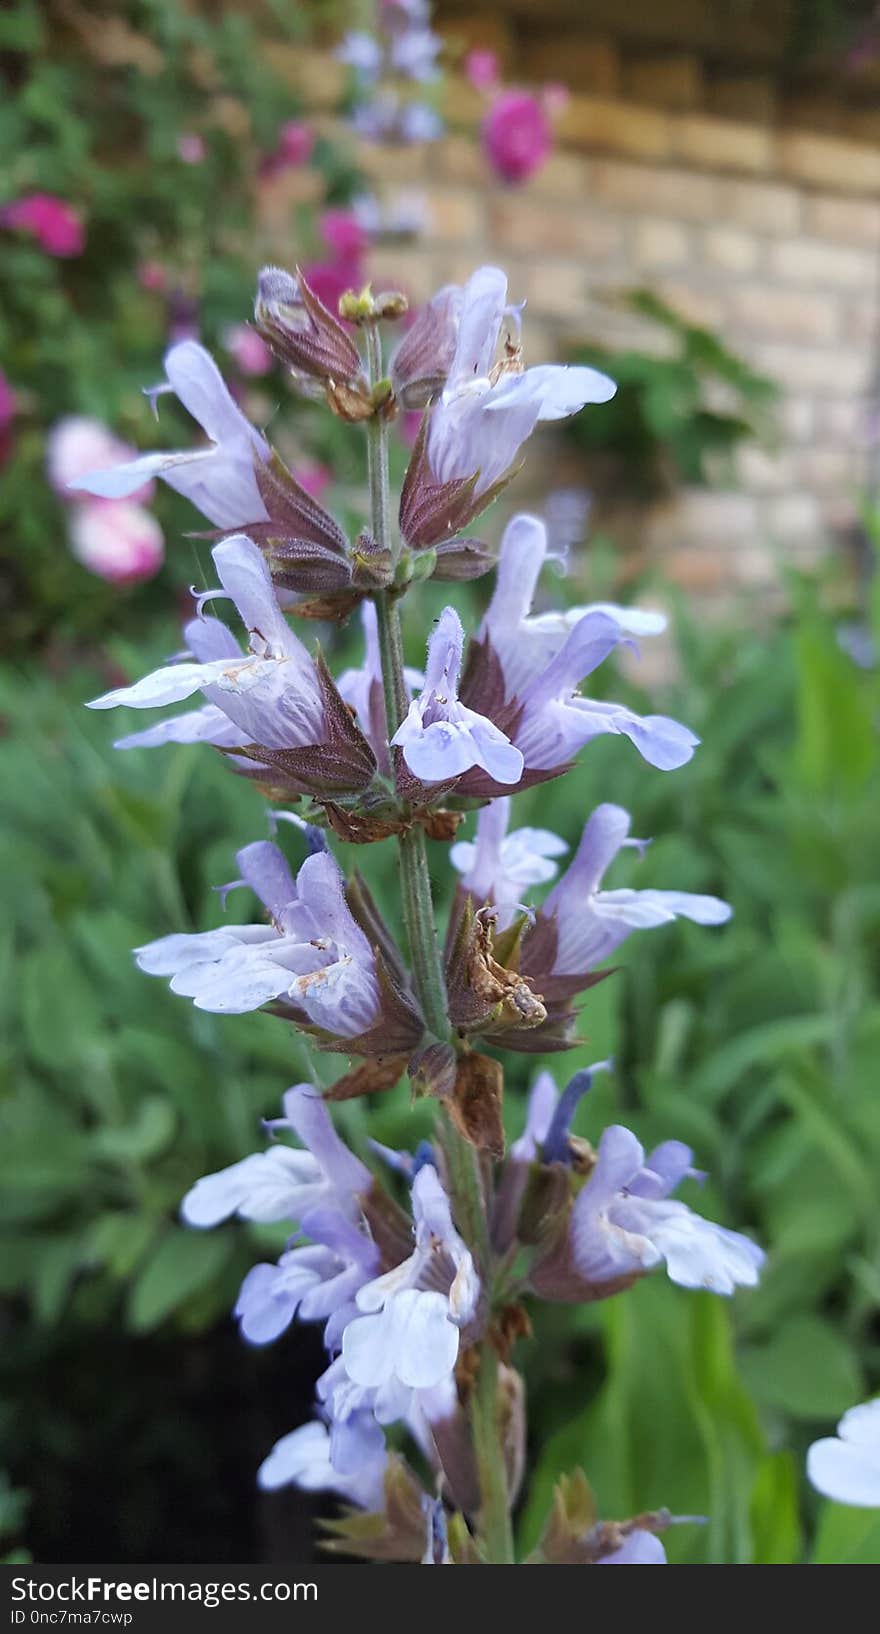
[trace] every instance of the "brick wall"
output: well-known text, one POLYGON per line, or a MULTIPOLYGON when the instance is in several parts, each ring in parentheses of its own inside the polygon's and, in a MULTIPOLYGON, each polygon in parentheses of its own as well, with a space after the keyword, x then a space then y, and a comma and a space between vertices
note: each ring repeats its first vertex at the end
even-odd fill
MULTIPOLYGON (((527 298, 526 362, 550 360, 579 337, 623 346, 656 344, 656 333, 614 307, 608 296, 626 287, 650 286, 686 315, 710 328, 782 387, 779 447, 743 450, 736 489, 689 489, 649 511, 617 505, 612 520, 619 537, 630 545, 633 570, 654 560, 696 594, 719 600, 740 587, 763 598, 778 578, 779 557, 806 564, 853 521, 853 495, 867 473, 867 400, 877 386, 875 350, 880 329, 880 147, 845 137, 611 95, 575 94, 562 122, 560 147, 540 174, 523 189, 506 190, 490 180, 475 137, 482 104, 468 87, 452 80, 445 102, 450 133, 430 150, 359 152, 364 168, 390 186, 423 190, 429 209, 429 232, 415 244, 375 250, 375 276, 401 279, 418 299, 446 281, 462 281, 481 261, 498 261, 508 270, 514 299, 527 298)), ((544 481, 584 481, 584 472, 556 439, 527 469, 544 481)))

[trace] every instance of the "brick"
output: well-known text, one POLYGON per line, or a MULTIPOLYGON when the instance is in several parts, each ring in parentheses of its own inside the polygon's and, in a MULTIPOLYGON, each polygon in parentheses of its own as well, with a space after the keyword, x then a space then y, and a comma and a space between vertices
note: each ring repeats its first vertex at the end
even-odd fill
POLYGON ((687 263, 691 257, 691 243, 688 231, 678 223, 658 218, 648 218, 637 222, 633 237, 633 247, 635 263, 637 271, 680 266, 687 263))
POLYGON ((444 82, 443 101, 443 113, 449 127, 476 130, 482 122, 485 115, 485 101, 484 96, 458 75, 448 75, 444 82))
POLYGON ((777 91, 772 76, 756 74, 738 74, 734 75, 720 75, 710 80, 707 90, 707 105, 711 112, 719 116, 767 126, 775 123, 777 116, 777 91))
POLYGON ((860 192, 876 193, 880 188, 880 151, 865 145, 827 136, 792 131, 780 133, 778 140, 779 163, 782 171, 793 178, 822 187, 835 188, 845 193, 860 192))
POLYGON ((599 38, 584 39, 582 32, 561 34, 554 28, 552 36, 529 41, 521 63, 522 70, 532 82, 559 81, 578 91, 614 98, 619 93, 621 72, 618 51, 611 41, 599 38))
POLYGON ((789 282, 849 289, 858 288, 874 289, 876 282, 876 258, 869 250, 805 238, 794 238, 772 245, 769 254, 770 269, 773 274, 789 282))
POLYGON ((487 175, 486 160, 477 142, 471 137, 460 134, 448 134, 431 145, 430 174, 461 184, 485 186, 487 175))
POLYGON ((731 311, 735 320, 754 333, 787 339, 800 339, 813 342, 833 341, 840 330, 839 300, 833 296, 774 288, 764 283, 735 286, 730 292, 731 311))
POLYGON ((880 327, 880 305, 876 296, 852 297, 846 300, 843 307, 843 336, 845 341, 869 346, 875 344, 880 327))
POLYGON ((471 242, 481 236, 485 221, 485 201, 480 195, 457 189, 433 187, 425 196, 428 210, 428 237, 445 241, 471 242))
POLYGON ((701 116, 687 116, 673 121, 671 127, 671 145, 673 157, 686 160, 704 168, 765 173, 770 171, 774 158, 774 140, 771 131, 755 125, 701 116))
POLYGON ((713 551, 707 544, 706 548, 686 548, 658 549, 658 559, 665 575, 673 582, 685 590, 693 592, 716 592, 729 578, 729 564, 726 558, 713 551))
POLYGON ((622 241, 621 225, 606 217, 569 208, 560 203, 539 203, 520 193, 500 193, 492 198, 489 209, 489 229, 492 241, 503 251, 528 254, 540 247, 540 255, 588 255, 595 258, 607 258, 619 252, 622 241))
POLYGON ((556 149, 550 156, 540 171, 536 181, 535 191, 539 191, 542 196, 580 200, 588 195, 590 176, 590 162, 581 155, 556 149))
POLYGON ((704 94, 703 70, 699 59, 691 54, 665 54, 625 62, 622 70, 624 95, 636 101, 644 101, 672 110, 691 110, 701 106, 704 94))
POLYGON ((864 439, 865 434, 866 408, 863 402, 842 398, 831 398, 820 401, 815 410, 818 435, 824 445, 828 441, 851 450, 857 447, 864 439))
POLYGON ((720 226, 707 229, 702 237, 702 255, 707 264, 727 273, 742 274, 752 272, 758 264, 760 253, 758 240, 751 234, 739 229, 720 226))
POLYGON ((634 157, 656 160, 667 158, 670 150, 670 119, 665 113, 634 103, 578 95, 571 98, 558 121, 559 138, 564 144, 587 149, 604 149, 634 157))
POLYGON ((860 450, 852 445, 845 447, 816 447, 802 452, 798 461, 800 480, 804 487, 811 489, 840 489, 857 483, 860 450))
POLYGON ((780 564, 777 553, 770 544, 751 541, 733 551, 729 559, 729 568, 731 581, 738 585, 750 588, 763 588, 774 584, 778 581, 780 564))
POLYGON ((585 269, 581 265, 543 260, 540 264, 526 263, 515 277, 511 274, 511 287, 515 299, 527 298, 529 311, 541 316, 581 320, 584 312, 586 277, 585 269))
POLYGON ((607 203, 622 208, 667 215, 688 220, 714 218, 718 202, 718 185, 713 178, 695 174, 689 170, 630 164, 611 160, 597 161, 594 170, 594 186, 597 196, 607 203))
POLYGON ((769 183, 730 180, 720 183, 717 217, 723 220, 750 228, 759 232, 782 236, 786 236, 799 231, 802 200, 795 188, 769 183))
POLYGON ((786 540, 818 533, 821 529, 821 512, 817 496, 803 490, 768 499, 764 515, 766 526, 771 538, 786 540))
POLYGON ((755 443, 745 443, 738 449, 736 457, 737 474, 744 488, 753 493, 777 493, 791 487, 795 477, 796 461, 792 451, 771 452, 755 443))
POLYGON ((404 144, 396 145, 358 140, 354 149, 354 159, 359 169, 367 176, 377 181, 403 185, 415 185, 425 177, 427 148, 425 144, 404 144))
POLYGON ((807 397, 788 396, 777 405, 776 414, 782 433, 788 441, 794 444, 810 443, 816 435, 816 405, 807 397))
POLYGON ((880 203, 866 198, 844 198, 837 196, 813 195, 805 199, 805 224, 807 232, 839 242, 875 245, 880 244, 880 203))
POLYGON ((652 533, 661 537, 686 543, 704 544, 708 551, 754 534, 757 520, 757 504, 753 496, 730 490, 688 488, 683 490, 677 501, 653 521, 652 533))
POLYGON ((370 252, 369 263, 370 277, 377 288, 402 288, 408 295, 411 301, 422 302, 430 298, 440 283, 432 261, 423 250, 394 244, 387 246, 376 245, 370 252))
POLYGON ((454 18, 441 19, 435 23, 438 32, 446 42, 448 54, 454 61, 472 49, 489 49, 495 52, 504 68, 511 68, 514 56, 515 46, 510 23, 499 15, 470 15, 458 14, 454 18))
POLYGON ((259 48, 268 61, 273 75, 279 77, 299 93, 307 108, 334 109, 338 107, 344 93, 348 69, 328 52, 305 47, 301 44, 289 44, 275 38, 261 42, 259 48))
POLYGON ((728 311, 726 298, 716 285, 710 289, 687 282, 665 280, 659 285, 658 292, 680 317, 690 324, 720 331, 727 321, 728 311))
POLYGON ((783 387, 798 392, 823 394, 832 391, 841 395, 863 392, 871 379, 871 357, 864 352, 836 347, 832 351, 812 347, 766 343, 750 348, 751 359, 758 368, 783 387))

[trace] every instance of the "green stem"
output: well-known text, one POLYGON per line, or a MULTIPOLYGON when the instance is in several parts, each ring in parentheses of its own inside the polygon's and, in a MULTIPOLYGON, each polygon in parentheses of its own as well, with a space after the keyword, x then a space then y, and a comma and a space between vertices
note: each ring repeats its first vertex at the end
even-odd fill
MULTIPOLYGON (((436 931, 425 832, 415 824, 399 836, 402 907, 414 983, 429 1032, 445 1042, 450 1036, 444 975, 436 931)), ((506 1474, 501 1446, 498 1388, 498 1359, 489 1342, 481 1344, 479 1369, 471 1404, 472 1429, 481 1490, 484 1545, 490 1563, 512 1564, 514 1557, 506 1474)), ((448 1121, 445 1142, 455 1217, 485 1279, 490 1271, 489 1231, 478 1154, 448 1121)), ((393 592, 376 592, 375 597, 388 739, 392 738, 408 710, 399 604, 393 592)), ((377 414, 368 423, 368 468, 373 538, 395 558, 391 531, 387 423, 377 414)), ((376 326, 367 328, 367 349, 371 383, 375 385, 382 375, 381 341, 376 326)))
POLYGON ((478 1371, 471 1403, 471 1419, 475 1452, 482 1502, 482 1531, 484 1550, 489 1564, 515 1564, 514 1546, 506 1471, 502 1448, 502 1428, 500 1419, 499 1364, 497 1355, 491 1344, 487 1341, 481 1345, 478 1371))

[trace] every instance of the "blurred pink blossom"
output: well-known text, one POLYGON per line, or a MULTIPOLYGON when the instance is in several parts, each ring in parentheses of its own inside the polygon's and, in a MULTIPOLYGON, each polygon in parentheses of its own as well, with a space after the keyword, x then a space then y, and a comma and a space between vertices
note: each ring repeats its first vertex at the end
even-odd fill
POLYGON ((16 412, 16 400, 15 395, 1 368, 0 370, 0 466, 3 465, 11 452, 13 440, 12 426, 16 412))
POLYGON ((350 264, 359 261, 368 247, 368 235, 363 223, 355 211, 341 208, 327 209, 321 214, 319 225, 322 238, 328 247, 339 260, 350 264))
POLYGON ((147 260, 139 264, 137 271, 138 281, 142 288, 149 291, 162 293, 167 287, 168 279, 167 270, 162 263, 157 260, 147 260))
POLYGON ((303 275, 307 284, 331 313, 336 314, 340 297, 349 290, 360 288, 364 281, 363 268, 359 262, 328 261, 311 264, 303 268, 303 275))
POLYGON ((492 91, 499 83, 500 76, 498 59, 495 52, 486 48, 477 48, 470 51, 466 56, 463 64, 465 76, 471 85, 480 92, 492 91))
POLYGON ((24 196, 0 209, 0 224, 28 233, 35 238, 46 253, 57 258, 72 258, 81 255, 85 244, 84 226, 79 212, 64 200, 52 194, 38 192, 24 196))
POLYGON ((556 118, 564 112, 570 100, 570 92, 566 85, 556 82, 551 82, 544 86, 541 95, 543 106, 545 111, 549 117, 556 118))
POLYGON ((249 376, 262 376, 269 372, 273 364, 272 354, 256 330, 246 323, 232 325, 224 333, 222 341, 242 373, 249 376))
POLYGON ((547 114, 538 97, 525 91, 509 90, 501 93, 493 103, 483 123, 482 134, 484 149, 496 173, 504 180, 513 183, 521 183, 530 177, 546 160, 552 150, 553 138, 547 114))
POLYGON ((311 127, 306 122, 293 120, 284 124, 279 134, 278 153, 290 167, 307 164, 312 155, 315 144, 315 135, 311 127))
POLYGON ((179 136, 177 142, 177 153, 181 161, 189 165, 200 165, 206 157, 206 147, 203 137, 197 133, 187 132, 179 136))
POLYGON ((297 465, 295 474, 300 485, 314 500, 319 501, 332 483, 332 474, 327 466, 317 461, 306 461, 297 465))
MULTIPOLYGON (((128 462, 136 456, 136 451, 116 437, 98 420, 84 416, 65 416, 53 426, 48 435, 46 449, 46 463, 49 482, 59 496, 70 503, 81 503, 77 495, 70 492, 69 485, 74 479, 89 472, 128 462)), ((156 484, 151 480, 130 497, 137 502, 148 502, 154 494, 156 484)))
POLYGON ((140 505, 128 500, 96 500, 79 501, 72 508, 69 526, 70 547, 73 554, 87 570, 111 583, 119 585, 130 584, 152 577, 160 568, 164 557, 164 536, 156 519, 140 505))

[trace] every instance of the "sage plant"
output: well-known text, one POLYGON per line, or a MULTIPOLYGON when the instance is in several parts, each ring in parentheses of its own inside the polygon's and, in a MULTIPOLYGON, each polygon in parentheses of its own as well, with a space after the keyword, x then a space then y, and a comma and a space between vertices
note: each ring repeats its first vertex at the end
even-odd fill
MULTIPOLYGON (((593 737, 610 734, 664 772, 690 760, 698 740, 679 722, 587 697, 582 684, 617 648, 661 626, 658 615, 606 604, 537 615, 531 608, 548 541, 538 516, 513 515, 496 557, 473 529, 484 508, 510 483, 533 428, 606 403, 615 385, 589 367, 524 366, 521 319, 502 271, 484 266, 463 287, 447 286, 408 322, 401 294, 349 291, 332 314, 300 275, 268 267, 259 277, 255 326, 296 384, 365 438, 371 511, 353 542, 239 411, 208 354, 189 340, 168 353, 165 382, 206 432, 204 448, 148 455, 78 480, 80 490, 119 500, 158 476, 188 498, 212 525, 218 588, 199 595, 180 657, 91 706, 145 709, 196 700, 120 741, 120 748, 207 743, 284 810, 306 852, 295 872, 275 840, 239 849, 233 885, 256 900, 253 922, 164 937, 136 950, 139 966, 205 1011, 269 1010, 348 1063, 329 1090, 304 1082, 287 1089, 263 1150, 195 1182, 181 1205, 188 1226, 206 1230, 231 1217, 290 1225, 289 1245, 278 1261, 252 1267, 234 1309, 246 1342, 270 1344, 295 1322, 322 1323, 328 1363, 316 1385, 316 1415, 270 1449, 257 1475, 264 1489, 292 1483, 344 1499, 343 1516, 326 1523, 332 1548, 367 1558, 440 1564, 514 1563, 512 1513, 525 1472, 526 1397, 515 1354, 528 1341, 530 1301, 586 1302, 617 1296, 660 1267, 679 1287, 726 1294, 756 1283, 763 1255, 753 1241, 700 1216, 672 1194, 695 1171, 690 1148, 671 1138, 648 1154, 626 1127, 606 1127, 593 1144, 572 1135, 572 1118, 596 1071, 536 1075, 521 1134, 506 1151, 502 1112, 504 1052, 563 1056, 575 1041, 576 1004, 631 933, 683 918, 719 926, 731 912, 719 898, 670 889, 606 888, 603 877, 619 854, 641 853, 626 811, 608 800, 590 814, 571 862, 559 873, 565 842, 550 830, 515 827, 515 794, 568 773, 593 737), (403 1077, 437 1107, 433 1137, 414 1151, 351 1152, 333 1126, 332 1103, 393 1088, 403 1077), (473 633, 449 604, 427 634, 424 672, 404 666, 400 606, 429 578, 454 584, 494 572, 494 590, 473 633), (384 919, 359 872, 347 879, 333 855, 334 839, 396 847, 403 937, 384 919), (306 638, 311 619, 347 620, 361 620, 364 662, 335 677, 306 638), (391 496, 388 435, 396 414, 416 410, 422 420, 400 493, 391 496), (458 881, 442 935, 433 904, 429 851, 436 871, 448 861, 458 881), (232 604, 229 624, 213 614, 216 599, 232 604), (478 814, 470 839, 457 834, 469 812, 478 814), (539 906, 527 899, 554 880, 539 906)), ((667 1511, 600 1520, 581 1470, 559 1482, 535 1563, 662 1563, 667 1511)))

